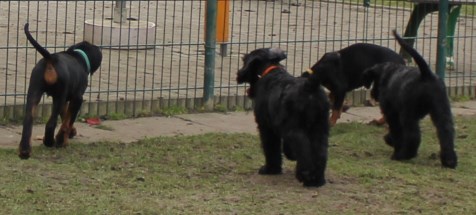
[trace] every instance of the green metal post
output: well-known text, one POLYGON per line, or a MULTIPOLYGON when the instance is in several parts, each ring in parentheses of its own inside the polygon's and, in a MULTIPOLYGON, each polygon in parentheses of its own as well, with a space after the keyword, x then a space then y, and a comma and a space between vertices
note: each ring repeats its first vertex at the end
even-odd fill
POLYGON ((206 5, 206 18, 205 49, 205 63, 204 86, 204 91, 203 100, 205 108, 209 109, 213 108, 214 88, 215 57, 216 47, 216 30, 217 4, 217 0, 207 0, 206 5))
POLYGON ((446 59, 447 35, 448 6, 449 8, 448 0, 440 0, 439 3, 439 12, 438 27, 437 50, 437 57, 436 72, 438 76, 442 79, 444 79, 445 75, 446 59))
POLYGON ((370 7, 370 0, 364 0, 364 7, 370 7))

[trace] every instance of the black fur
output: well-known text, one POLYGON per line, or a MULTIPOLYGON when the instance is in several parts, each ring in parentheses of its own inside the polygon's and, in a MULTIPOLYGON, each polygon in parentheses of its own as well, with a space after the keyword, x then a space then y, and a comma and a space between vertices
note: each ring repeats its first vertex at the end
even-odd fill
MULTIPOLYGON (((341 114, 344 100, 347 92, 363 86, 362 73, 368 68, 380 63, 388 62, 392 62, 404 65, 405 63, 404 59, 398 54, 392 50, 387 48, 372 44, 361 43, 357 43, 335 52, 326 53, 317 63, 313 65, 311 69, 313 74, 316 74, 322 83, 330 92, 331 101, 333 100, 332 108, 331 125, 334 125, 341 114)), ((302 75, 305 77, 310 74, 306 72, 302 75)))
POLYGON ((82 97, 88 85, 88 76, 93 74, 100 66, 102 59, 102 54, 100 48, 84 41, 76 44, 70 47, 65 51, 57 53, 51 54, 32 37, 28 29, 29 25, 27 22, 24 27, 24 32, 28 40, 43 57, 35 66, 32 71, 27 96, 27 100, 22 135, 19 148, 19 154, 20 158, 25 159, 29 158, 31 153, 31 147, 30 143, 31 139, 33 119, 36 108, 41 99, 42 95, 45 93, 53 98, 53 105, 52 114, 46 125, 43 142, 45 146, 62 146, 68 144, 68 139, 76 135, 76 129, 72 126, 83 101, 82 97), (53 135, 56 127, 58 115, 61 115, 62 121, 62 125, 56 136, 56 141, 53 135), (82 50, 86 55, 90 63, 89 70, 85 57, 77 50, 82 50))
POLYGON ((324 175, 327 161, 328 137, 329 133, 328 114, 329 105, 325 94, 318 81, 311 78, 293 77, 278 63, 287 57, 281 49, 263 48, 255 50, 244 56, 243 60, 244 64, 237 74, 237 83, 250 83, 248 94, 254 101, 254 113, 261 139, 261 143, 265 158, 265 165, 259 170, 259 174, 282 174, 282 151, 288 159, 297 160, 296 171, 296 178, 306 186, 321 186, 326 183, 324 175), (266 70, 271 71, 267 74, 262 74, 266 70))
POLYGON ((416 156, 420 144, 421 134, 419 126, 419 122, 425 115, 429 114, 436 128, 440 146, 440 157, 442 165, 446 167, 453 168, 457 167, 457 156, 454 150, 454 129, 451 109, 444 82, 433 73, 426 62, 418 52, 410 46, 404 42, 402 38, 394 31, 394 35, 401 47, 412 56, 418 66, 418 68, 389 63, 380 64, 371 68, 364 73, 365 81, 365 86, 368 88, 373 84, 371 92, 372 97, 379 101, 382 110, 389 126, 389 132, 384 138, 387 144, 395 148, 391 159, 400 160, 410 159, 416 156))

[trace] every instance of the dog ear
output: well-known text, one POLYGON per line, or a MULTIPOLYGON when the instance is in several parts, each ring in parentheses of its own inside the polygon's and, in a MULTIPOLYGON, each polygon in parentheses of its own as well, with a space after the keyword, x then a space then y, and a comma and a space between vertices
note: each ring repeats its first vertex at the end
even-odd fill
POLYGON ((283 60, 287 58, 287 57, 286 53, 282 50, 278 48, 270 48, 269 51, 271 61, 278 63, 283 60))

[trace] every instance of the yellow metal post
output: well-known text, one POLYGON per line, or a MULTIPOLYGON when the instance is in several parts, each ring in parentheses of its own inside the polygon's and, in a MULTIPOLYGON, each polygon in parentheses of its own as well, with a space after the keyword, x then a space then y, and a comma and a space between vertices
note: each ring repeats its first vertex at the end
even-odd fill
POLYGON ((229 34, 229 8, 230 10, 229 0, 218 0, 217 5, 217 23, 216 21, 217 26, 216 37, 216 41, 219 43, 224 43, 228 42, 229 34))
MULTIPOLYGON (((229 39, 229 18, 230 4, 230 0, 215 0, 217 4, 216 11, 216 41, 220 46, 220 54, 223 58, 227 56, 227 47, 229 39)), ((207 31, 206 27, 204 31, 207 31)))
POLYGON ((217 41, 220 45, 220 54, 223 58, 227 56, 227 48, 228 44, 227 43, 229 39, 229 8, 230 10, 229 0, 218 0, 217 9, 217 28, 216 35, 217 41))

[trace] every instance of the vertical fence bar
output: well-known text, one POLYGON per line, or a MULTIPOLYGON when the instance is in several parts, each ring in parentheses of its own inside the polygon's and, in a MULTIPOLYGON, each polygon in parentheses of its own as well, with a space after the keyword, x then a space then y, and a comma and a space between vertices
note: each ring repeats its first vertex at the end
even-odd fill
POLYGON ((214 89, 214 78, 215 60, 216 38, 216 28, 217 4, 217 0, 207 0, 206 11, 206 18, 205 49, 205 63, 204 86, 204 92, 203 99, 204 105, 207 109, 211 109, 213 107, 214 89))
POLYGON ((439 3, 438 27, 437 50, 436 72, 441 79, 444 79, 445 75, 446 59, 446 47, 447 43, 446 36, 447 31, 448 9, 448 0, 440 0, 439 3))

